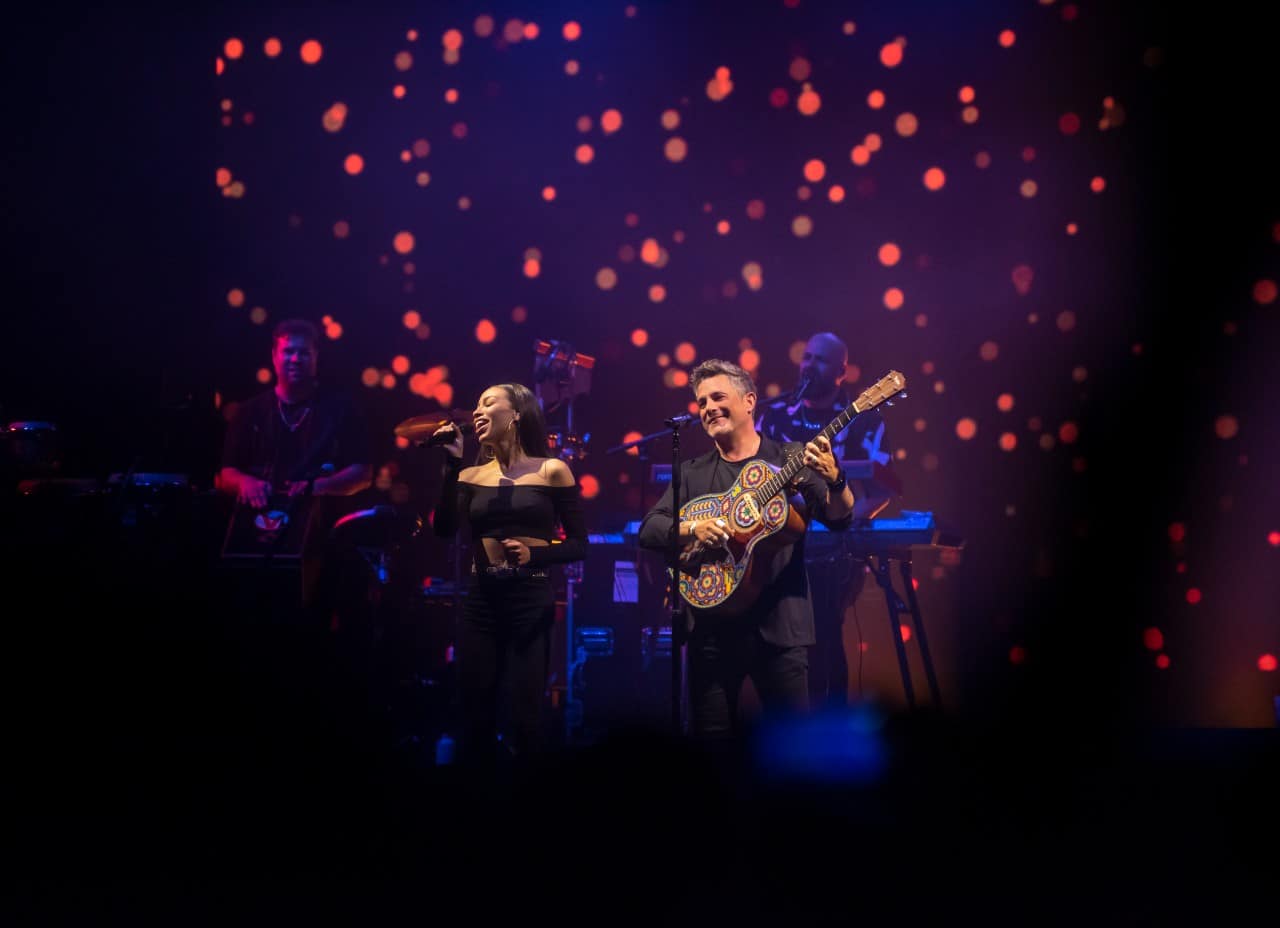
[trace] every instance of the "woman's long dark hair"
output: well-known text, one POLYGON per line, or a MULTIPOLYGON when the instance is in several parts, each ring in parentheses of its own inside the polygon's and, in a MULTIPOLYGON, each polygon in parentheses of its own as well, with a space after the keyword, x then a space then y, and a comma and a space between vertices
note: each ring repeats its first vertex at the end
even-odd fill
MULTIPOLYGON (((513 408, 519 418, 516 424, 518 442, 525 456, 536 458, 544 458, 548 456, 548 446, 544 415, 536 396, 524 384, 512 383, 494 384, 506 392, 513 408)), ((480 453, 480 463, 487 461, 490 457, 482 446, 480 453)))

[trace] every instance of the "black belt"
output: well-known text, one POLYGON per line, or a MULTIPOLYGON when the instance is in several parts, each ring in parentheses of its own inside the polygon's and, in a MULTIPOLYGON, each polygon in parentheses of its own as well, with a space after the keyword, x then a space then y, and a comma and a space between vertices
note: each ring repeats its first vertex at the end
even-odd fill
POLYGON ((533 568, 526 566, 514 566, 513 565, 490 565, 478 570, 473 564, 472 573, 485 579, 501 579, 532 578, 547 579, 550 575, 547 568, 533 568))

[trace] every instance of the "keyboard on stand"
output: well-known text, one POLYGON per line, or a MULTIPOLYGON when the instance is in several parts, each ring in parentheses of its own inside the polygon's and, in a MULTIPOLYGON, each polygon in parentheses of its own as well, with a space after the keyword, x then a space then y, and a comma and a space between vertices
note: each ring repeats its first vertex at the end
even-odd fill
POLYGON ((824 556, 839 552, 847 553, 857 557, 882 556, 900 559, 913 549, 946 549, 957 550, 963 547, 964 539, 956 533, 939 526, 933 512, 904 510, 898 516, 877 518, 869 521, 857 522, 846 531, 832 532, 815 520, 810 525, 806 541, 806 554, 824 556))

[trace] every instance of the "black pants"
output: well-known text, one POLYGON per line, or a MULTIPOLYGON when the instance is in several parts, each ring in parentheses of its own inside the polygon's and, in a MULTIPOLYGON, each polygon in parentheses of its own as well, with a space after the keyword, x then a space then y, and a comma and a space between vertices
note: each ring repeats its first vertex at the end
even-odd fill
POLYGON ((462 728, 459 746, 461 762, 486 766, 494 761, 497 741, 500 701, 506 695, 506 741, 518 756, 530 757, 541 748, 542 736, 540 718, 549 660, 550 630, 554 621, 554 593, 550 579, 534 578, 493 579, 474 577, 464 606, 458 653, 458 676, 462 728))
POLYGON ((843 626, 846 607, 860 594, 865 581, 865 562, 840 554, 834 557, 807 562, 815 621, 815 642, 810 651, 809 687, 811 703, 815 706, 844 706, 848 704, 850 672, 844 645, 843 626))
POLYGON ((710 738, 727 737, 741 732, 737 711, 743 682, 749 676, 758 694, 765 713, 802 712, 809 706, 807 677, 808 659, 806 646, 778 647, 764 641, 754 621, 725 622, 710 628, 696 628, 689 641, 689 697, 691 730, 696 736, 710 738))

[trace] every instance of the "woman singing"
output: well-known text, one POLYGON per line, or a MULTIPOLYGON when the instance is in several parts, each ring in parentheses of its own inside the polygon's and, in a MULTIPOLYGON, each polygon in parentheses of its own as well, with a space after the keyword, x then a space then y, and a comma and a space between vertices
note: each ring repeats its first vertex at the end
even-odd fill
POLYGON ((507 383, 489 387, 480 395, 472 419, 480 445, 479 464, 462 468, 463 435, 449 422, 436 431, 442 437, 450 436, 442 497, 433 521, 437 536, 453 537, 461 521, 469 527, 474 552, 471 581, 463 611, 458 654, 458 680, 463 723, 459 747, 463 762, 491 763, 496 742, 499 697, 504 685, 509 691, 510 744, 518 757, 530 757, 540 747, 540 712, 546 680, 555 604, 549 566, 582 559, 586 552, 587 536, 578 489, 569 466, 558 458, 548 458, 544 419, 536 398, 524 385, 507 383), (556 523, 564 528, 564 541, 556 540, 556 523))

